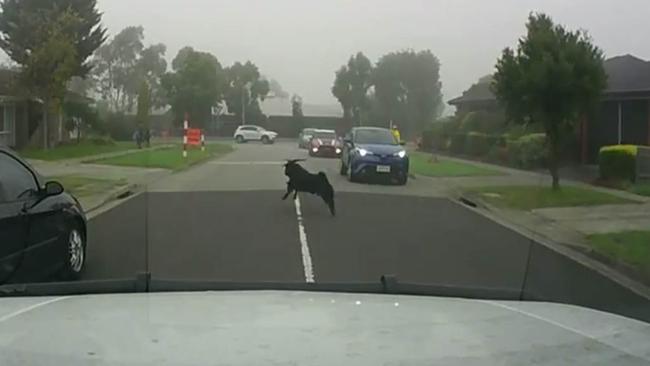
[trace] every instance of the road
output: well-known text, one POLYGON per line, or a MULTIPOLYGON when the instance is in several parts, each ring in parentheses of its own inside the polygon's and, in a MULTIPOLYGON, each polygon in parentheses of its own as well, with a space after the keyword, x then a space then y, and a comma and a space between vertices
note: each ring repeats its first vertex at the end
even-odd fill
POLYGON ((325 171, 336 191, 337 217, 331 217, 322 201, 315 196, 301 194, 299 200, 301 214, 299 221, 295 201, 280 201, 287 182, 280 163, 286 158, 307 158, 307 153, 288 141, 273 145, 249 144, 239 145, 234 153, 156 182, 148 187, 147 194, 136 197, 103 214, 90 223, 87 279, 132 277, 137 271, 148 270, 158 278, 232 280, 237 281, 315 281, 320 282, 375 281, 383 274, 395 274, 403 281, 453 285, 482 286, 521 289, 530 241, 492 222, 444 196, 445 188, 422 179, 412 180, 405 186, 359 184, 350 182, 338 174, 337 159, 310 158, 304 164, 309 171, 325 171), (301 241, 300 229, 305 232, 301 241))
POLYGON ((307 153, 296 148, 295 143, 283 142, 274 145, 246 144, 237 146, 237 150, 222 159, 210 161, 186 171, 163 178, 147 187, 147 191, 118 205, 89 221, 86 279, 132 279, 137 272, 148 271, 154 278, 248 282, 377 282, 382 275, 396 275, 400 282, 420 284, 500 289, 520 293, 521 298, 571 303, 617 313, 648 321, 650 317, 650 304, 647 298, 592 268, 567 257, 505 227, 448 197, 449 189, 442 180, 423 178, 411 180, 406 186, 352 184, 338 174, 338 160, 310 158, 304 164, 310 171, 325 171, 336 191, 337 217, 331 217, 324 203, 315 196, 301 194, 298 201, 281 200, 286 183, 281 164, 286 158, 307 158, 307 153))

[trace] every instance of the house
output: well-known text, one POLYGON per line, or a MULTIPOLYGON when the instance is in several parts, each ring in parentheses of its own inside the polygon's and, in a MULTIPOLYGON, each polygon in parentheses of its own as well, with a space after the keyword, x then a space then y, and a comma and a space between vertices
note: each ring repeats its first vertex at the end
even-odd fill
MULTIPOLYGON (((601 104, 595 114, 581 120, 579 135, 580 145, 580 160, 584 163, 596 163, 599 150, 602 146, 616 144, 650 145, 650 62, 631 55, 624 55, 605 60, 604 68, 608 78, 608 85, 602 96, 601 104)), ((473 85, 459 97, 451 100, 447 103, 456 107, 459 114, 480 110, 495 110, 500 108, 490 87, 492 76, 486 76, 473 85)))
MULTIPOLYGON (((17 87, 18 72, 7 69, 0 69, 0 144, 17 149, 21 149, 28 146, 43 146, 45 142, 45 132, 48 136, 48 145, 52 145, 69 139, 69 135, 64 127, 62 114, 48 117, 47 129, 43 122, 43 104, 40 99, 30 96, 17 87)), ((68 91, 65 97, 65 102, 80 103, 92 103, 93 99, 68 91)))

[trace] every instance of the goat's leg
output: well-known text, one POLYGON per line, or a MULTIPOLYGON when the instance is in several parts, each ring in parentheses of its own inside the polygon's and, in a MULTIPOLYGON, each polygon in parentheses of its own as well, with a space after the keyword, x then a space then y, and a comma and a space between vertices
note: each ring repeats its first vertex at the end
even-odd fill
POLYGON ((298 190, 294 190, 294 198, 293 196, 294 202, 298 197, 298 190))
POLYGON ((292 191, 294 191, 292 184, 289 181, 287 184, 287 191, 283 197, 282 196, 282 200, 286 200, 286 198, 290 195, 292 191))

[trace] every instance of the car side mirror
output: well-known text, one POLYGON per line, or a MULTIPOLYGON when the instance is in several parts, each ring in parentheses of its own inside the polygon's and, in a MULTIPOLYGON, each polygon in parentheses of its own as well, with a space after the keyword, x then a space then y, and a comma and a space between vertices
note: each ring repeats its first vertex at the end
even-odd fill
POLYGON ((46 196, 56 196, 61 194, 64 192, 64 188, 62 184, 58 182, 54 181, 50 181, 45 184, 45 187, 44 192, 46 196))
POLYGON ((346 145, 347 144, 353 145, 353 143, 351 139, 345 139, 344 137, 343 141, 346 145))

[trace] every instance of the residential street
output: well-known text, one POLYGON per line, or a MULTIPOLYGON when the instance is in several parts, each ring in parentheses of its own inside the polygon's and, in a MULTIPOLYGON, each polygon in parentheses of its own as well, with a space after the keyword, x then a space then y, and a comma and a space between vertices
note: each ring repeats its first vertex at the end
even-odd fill
POLYGON ((531 297, 582 304, 639 316, 650 316, 642 305, 646 300, 599 273, 540 245, 447 197, 449 187, 424 178, 410 180, 406 186, 352 184, 338 174, 338 159, 309 158, 304 166, 311 171, 325 171, 337 193, 337 217, 331 217, 324 203, 314 196, 301 194, 298 202, 281 201, 286 181, 281 164, 285 158, 307 158, 306 151, 297 149, 294 142, 280 142, 273 145, 249 144, 239 145, 236 151, 219 160, 213 160, 183 172, 165 177, 150 184, 147 191, 97 216, 90 221, 86 279, 132 278, 138 271, 149 271, 155 278, 174 279, 200 279, 247 282, 273 281, 288 282, 348 282, 377 281, 382 274, 394 274, 403 282, 426 284, 494 288, 521 291, 531 297), (595 299, 590 288, 599 288, 599 296, 595 299), (615 302, 602 301, 608 298, 619 300, 615 302))

